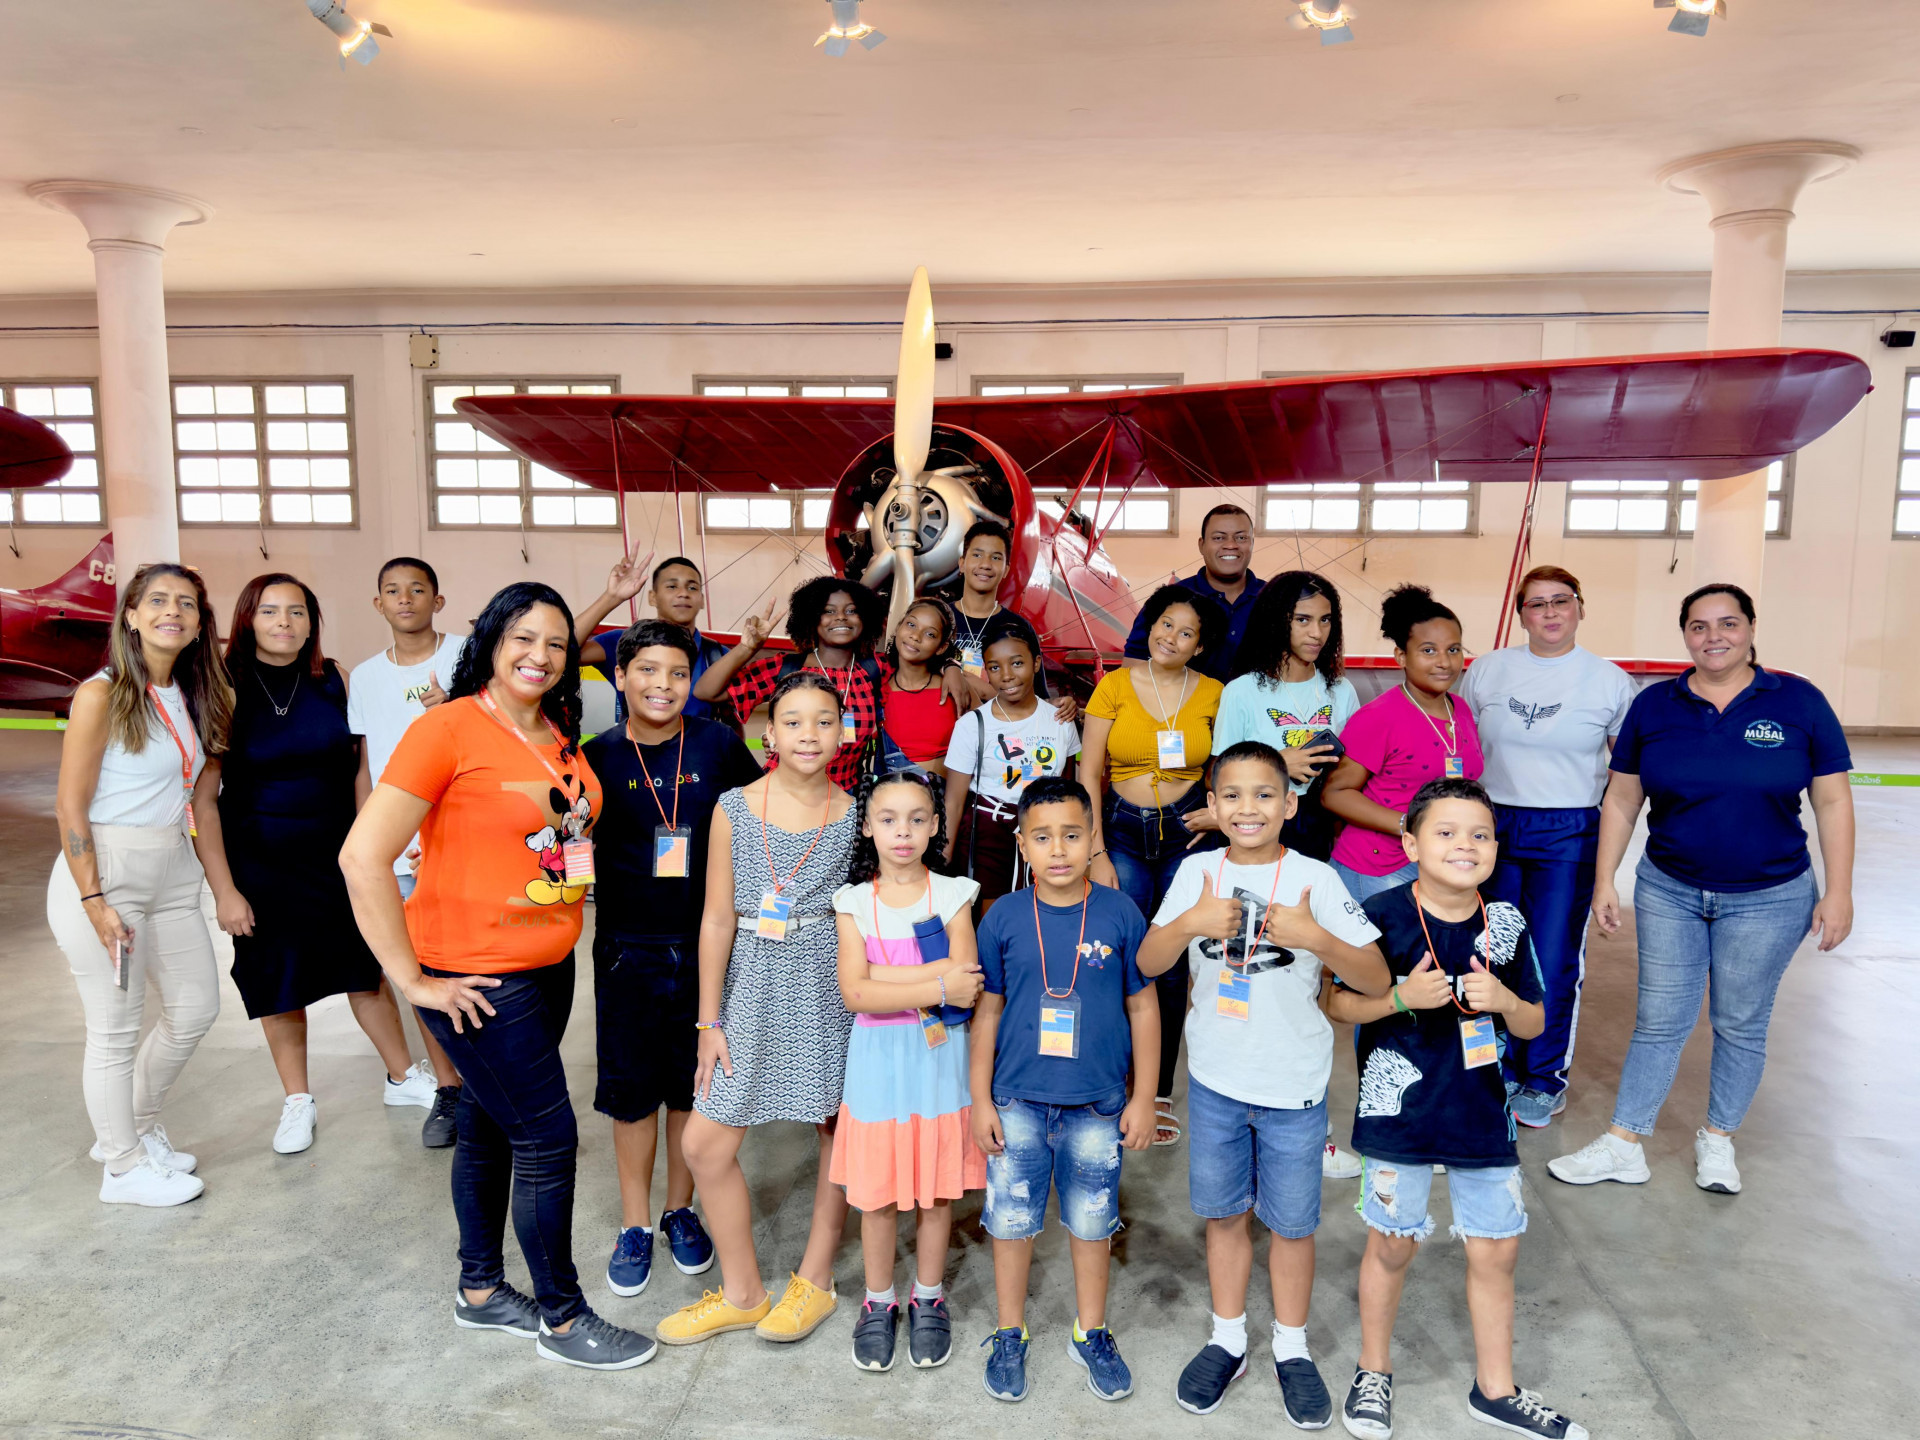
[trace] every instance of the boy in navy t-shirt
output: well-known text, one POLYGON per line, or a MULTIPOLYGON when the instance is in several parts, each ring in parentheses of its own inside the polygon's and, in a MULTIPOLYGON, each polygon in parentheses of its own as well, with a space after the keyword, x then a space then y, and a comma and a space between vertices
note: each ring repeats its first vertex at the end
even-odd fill
POLYGON ((1509 1036, 1530 1040, 1545 1028, 1541 975, 1525 921, 1516 907, 1480 896, 1498 857, 1492 801, 1476 780, 1443 778, 1420 787, 1406 813, 1402 845, 1419 878, 1363 902, 1396 983, 1385 998, 1363 996, 1337 982, 1327 1010, 1333 1020, 1354 1023, 1360 1082, 1353 1137, 1363 1162, 1360 1214, 1370 1230, 1360 1272, 1361 1353, 1341 1417, 1349 1434, 1384 1439, 1392 1433, 1391 1335, 1409 1263, 1434 1226, 1427 1205, 1435 1165, 1445 1165, 1455 1235, 1466 1245, 1468 1306, 1475 1338, 1476 1377, 1467 1402, 1473 1417, 1512 1432, 1558 1440, 1585 1440, 1587 1432, 1514 1383, 1512 1370, 1513 1278, 1521 1235, 1527 1226, 1513 1122, 1500 1063, 1509 1036))
POLYGON ((1147 923, 1124 893, 1089 882, 1094 818, 1087 790, 1072 778, 1042 777, 1028 784, 1019 802, 1017 843, 1036 883, 993 906, 978 932, 984 986, 971 1028, 971 1123, 974 1140, 989 1157, 983 1224, 993 1241, 998 1320, 985 1373, 986 1388, 997 1400, 1018 1401, 1027 1395, 1025 1306, 1034 1239, 1042 1229, 1049 1188, 1058 1188, 1061 1219, 1068 1230, 1078 1309, 1068 1354, 1088 1371, 1088 1387, 1102 1400, 1120 1400, 1132 1392, 1131 1376, 1105 1320, 1111 1237, 1119 1228, 1120 1149, 1145 1149, 1154 1134, 1153 1086, 1158 1074, 1159 1013, 1154 991, 1135 963, 1147 923))

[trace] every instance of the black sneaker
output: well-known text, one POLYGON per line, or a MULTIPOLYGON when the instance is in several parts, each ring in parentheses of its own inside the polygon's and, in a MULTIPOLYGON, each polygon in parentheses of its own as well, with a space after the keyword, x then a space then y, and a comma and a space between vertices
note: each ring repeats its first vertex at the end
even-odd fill
POLYGON ((463 1289, 455 1288, 454 1307, 456 1325, 462 1328, 496 1330, 526 1338, 535 1338, 539 1333, 541 1317, 537 1303, 504 1281, 497 1285, 487 1300, 477 1305, 466 1302, 463 1289))
POLYGON ((1329 1426, 1332 1415, 1332 1403, 1330 1395, 1314 1363, 1309 1359, 1294 1357, 1284 1360, 1275 1359, 1275 1370, 1287 1418, 1294 1427, 1305 1430, 1317 1430, 1329 1426))
POLYGON ((1361 1440, 1390 1440, 1392 1433, 1392 1374, 1369 1371, 1357 1365, 1343 1408, 1343 1423, 1348 1432, 1361 1440))
POLYGON ((866 1371, 881 1372, 889 1371, 895 1362, 896 1334, 901 1308, 894 1302, 881 1307, 867 1300, 862 1306, 853 1331, 852 1360, 856 1367, 866 1371))
POLYGON ((936 1368, 946 1363, 951 1353, 951 1322, 944 1296, 930 1300, 910 1299, 908 1310, 909 1354, 911 1364, 917 1368, 936 1368))
POLYGON ((588 1309, 582 1309, 565 1333, 555 1333, 542 1320, 535 1348, 540 1358, 583 1368, 602 1370, 625 1370, 643 1365, 654 1357, 658 1345, 651 1337, 612 1324, 588 1309))
POLYGON ((448 1148, 454 1145, 457 1139, 456 1113, 461 1091, 459 1086, 441 1086, 436 1089, 435 1096, 430 1112, 423 1123, 421 1140, 424 1148, 448 1148))
POLYGON ((1220 1407, 1231 1383, 1248 1373, 1248 1357, 1244 1354, 1235 1356, 1222 1347, 1209 1342, 1187 1365, 1178 1379, 1175 1398, 1181 1408, 1197 1415, 1211 1414, 1220 1407))
POLYGON ((1476 1379, 1468 1398, 1468 1413, 1476 1420, 1514 1433, 1554 1440, 1588 1440, 1588 1430, 1549 1407, 1537 1393, 1520 1388, 1514 1395, 1490 1400, 1481 1391, 1476 1379))

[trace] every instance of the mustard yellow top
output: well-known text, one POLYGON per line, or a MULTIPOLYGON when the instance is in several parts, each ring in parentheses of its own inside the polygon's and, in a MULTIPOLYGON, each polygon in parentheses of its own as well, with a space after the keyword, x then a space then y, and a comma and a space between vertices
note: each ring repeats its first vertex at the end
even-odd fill
POLYGON ((1212 749, 1212 733, 1223 690, 1221 682, 1189 668, 1183 704, 1180 699, 1182 685, 1161 683, 1161 695, 1172 714, 1158 713, 1151 683, 1144 684, 1148 699, 1142 700, 1130 669, 1124 666, 1104 676, 1085 709, 1088 716, 1113 721, 1107 745, 1110 780, 1120 783, 1138 776, 1150 776, 1157 782, 1192 782, 1200 778, 1212 749), (1179 729, 1185 733, 1184 752, 1189 765, 1166 770, 1159 765, 1157 735, 1162 729, 1179 729))

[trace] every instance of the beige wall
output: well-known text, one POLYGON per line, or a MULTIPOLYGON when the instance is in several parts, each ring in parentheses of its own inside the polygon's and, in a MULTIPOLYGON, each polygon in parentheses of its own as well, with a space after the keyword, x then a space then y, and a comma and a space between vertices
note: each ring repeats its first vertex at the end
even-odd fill
MULTIPOLYGON (((527 576, 546 579, 574 598, 597 593, 620 545, 611 534, 531 534, 524 562, 519 535, 437 531, 427 525, 421 372, 410 369, 404 326, 421 323, 440 335, 440 375, 611 374, 628 393, 686 393, 695 374, 890 374, 897 350, 897 293, 866 291, 171 298, 171 363, 177 376, 352 376, 361 523, 354 531, 269 530, 263 559, 256 531, 185 529, 182 544, 225 608, 249 574, 283 567, 314 582, 328 608, 329 651, 355 661, 384 641, 369 604, 375 567, 392 553, 420 553, 441 569, 450 620, 462 623, 500 583, 527 576), (517 322, 529 328, 461 331, 459 323, 517 322)), ((1177 374, 1194 383, 1293 371, 1387 368, 1690 349, 1704 342, 1704 320, 1651 313, 1704 309, 1703 277, 1579 277, 1230 286, 952 289, 936 292, 942 332, 958 353, 939 367, 943 393, 967 393, 974 375, 1177 374)), ((1875 311, 1851 317, 1789 317, 1786 343, 1849 350, 1874 366, 1875 391, 1852 416, 1799 457, 1790 538, 1769 542, 1761 644, 1764 658, 1813 676, 1851 726, 1920 726, 1920 669, 1906 661, 1920 633, 1920 545, 1890 538, 1905 353, 1876 343, 1894 309, 1920 304, 1920 276, 1795 277, 1788 298, 1792 308, 1875 311)), ((1465 618, 1470 646, 1489 646, 1521 505, 1519 486, 1484 488, 1476 537, 1262 540, 1254 568, 1264 574, 1302 562, 1333 574, 1350 600, 1350 649, 1384 651, 1372 624, 1378 595, 1404 578, 1428 583, 1465 618)), ((1679 657, 1673 607, 1692 582, 1687 541, 1563 538, 1564 486, 1544 488, 1533 558, 1573 568, 1591 596, 1584 640, 1606 654, 1679 657)), ((97 374, 90 299, 0 301, 0 379, 97 374)), ((801 565, 778 540, 709 539, 713 628, 729 629, 757 595, 781 593, 823 561, 801 565)), ((1193 532, 1212 494, 1183 493, 1180 536, 1112 540, 1114 562, 1141 588, 1194 564, 1193 532)), ((68 567, 91 543, 84 532, 21 529, 18 558, 0 549, 0 586, 41 584, 68 567)), ((678 547, 672 506, 645 498, 629 517, 640 546, 678 547)), ((683 508, 689 550, 699 553, 691 502, 683 508)))

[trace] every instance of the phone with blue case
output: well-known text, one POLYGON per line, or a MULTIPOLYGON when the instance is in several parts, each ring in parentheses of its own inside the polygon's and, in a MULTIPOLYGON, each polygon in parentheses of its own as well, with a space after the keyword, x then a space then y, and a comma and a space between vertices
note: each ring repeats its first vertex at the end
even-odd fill
MULTIPOLYGON (((913 929, 923 963, 933 963, 951 958, 944 923, 935 915, 915 922, 913 929)), ((944 1025, 951 1027, 970 1021, 972 1008, 953 1005, 942 1005, 928 1008, 935 1010, 944 1025)))

